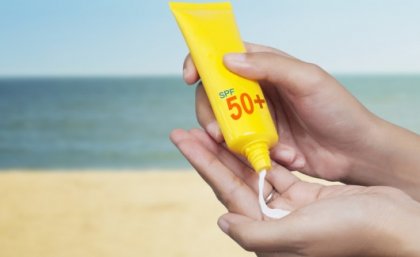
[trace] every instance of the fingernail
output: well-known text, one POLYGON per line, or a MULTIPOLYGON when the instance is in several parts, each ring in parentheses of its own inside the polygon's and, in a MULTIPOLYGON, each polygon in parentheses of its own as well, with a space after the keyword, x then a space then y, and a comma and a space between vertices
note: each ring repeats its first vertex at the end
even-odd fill
POLYGON ((228 233, 229 225, 229 223, 225 220, 226 219, 220 218, 217 223, 220 228, 224 233, 228 233))
POLYGON ((288 150, 281 150, 278 154, 278 158, 282 160, 282 161, 291 162, 294 158, 294 152, 292 150, 286 149, 288 150))
POLYGON ((227 62, 232 63, 242 64, 246 61, 246 57, 245 54, 239 53, 230 53, 232 54, 227 54, 224 56, 224 60, 227 62))
POLYGON ((293 168, 300 169, 298 168, 303 168, 305 165, 305 159, 302 157, 298 157, 294 163, 292 164, 293 168))

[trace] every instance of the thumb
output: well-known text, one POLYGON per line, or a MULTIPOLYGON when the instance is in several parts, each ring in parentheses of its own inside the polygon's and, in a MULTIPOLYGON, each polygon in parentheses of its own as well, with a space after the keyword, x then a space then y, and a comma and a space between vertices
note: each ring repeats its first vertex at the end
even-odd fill
POLYGON ((297 246, 303 239, 298 237, 299 233, 299 222, 294 218, 289 215, 279 220, 263 221, 258 221, 242 215, 231 213, 227 213, 220 217, 218 221, 219 227, 243 248, 248 251, 263 252, 270 252, 274 251, 289 252, 296 250, 297 246))
POLYGON ((238 75, 248 79, 268 82, 277 86, 280 90, 286 94, 291 94, 294 96, 306 96, 319 90, 319 86, 325 85, 332 77, 318 66, 308 63, 283 55, 267 52, 256 52, 252 53, 235 53, 224 55, 224 63, 227 68, 238 75))

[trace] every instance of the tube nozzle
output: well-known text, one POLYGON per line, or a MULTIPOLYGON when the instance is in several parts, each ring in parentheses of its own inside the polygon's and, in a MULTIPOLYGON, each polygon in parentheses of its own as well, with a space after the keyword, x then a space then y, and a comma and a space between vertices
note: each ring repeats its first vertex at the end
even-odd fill
POLYGON ((251 144, 245 148, 245 155, 251 164, 255 171, 259 173, 263 170, 267 170, 271 169, 271 162, 268 145, 264 142, 257 142, 252 144, 251 144))

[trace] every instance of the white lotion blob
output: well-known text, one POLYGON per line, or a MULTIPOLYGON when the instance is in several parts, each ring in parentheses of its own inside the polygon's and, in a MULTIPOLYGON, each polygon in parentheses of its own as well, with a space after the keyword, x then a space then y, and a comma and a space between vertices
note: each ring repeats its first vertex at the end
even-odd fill
POLYGON ((263 191, 264 193, 264 185, 266 173, 266 170, 262 170, 259 174, 259 181, 258 186, 259 190, 258 196, 260 208, 263 214, 268 217, 276 219, 279 219, 289 214, 291 212, 283 210, 279 209, 273 209, 267 206, 266 202, 265 201, 263 191))

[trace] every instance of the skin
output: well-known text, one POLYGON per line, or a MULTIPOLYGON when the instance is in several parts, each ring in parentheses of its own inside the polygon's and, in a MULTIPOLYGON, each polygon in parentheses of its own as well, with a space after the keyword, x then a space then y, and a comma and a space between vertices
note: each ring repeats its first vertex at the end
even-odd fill
MULTIPOLYGON (((276 49, 247 43, 248 53, 225 55, 224 64, 230 71, 246 78, 258 81, 262 88, 268 101, 279 135, 280 141, 271 151, 271 158, 289 169, 301 171, 309 175, 329 180, 361 185, 382 185, 395 187, 404 191, 414 198, 420 201, 420 176, 418 176, 420 164, 420 136, 390 123, 378 117, 369 111, 336 80, 318 66, 304 62, 276 49)), ((201 83, 196 89, 196 110, 199 123, 212 137, 217 142, 224 141, 201 83)), ((200 79, 191 57, 187 56, 184 65, 184 79, 189 84, 193 84, 200 79)))
MULTIPOLYGON (((279 220, 269 220, 260 213, 257 197, 257 175, 243 158, 232 153, 224 146, 223 139, 202 86, 197 87, 196 107, 198 119, 205 131, 194 129, 190 131, 174 130, 170 138, 213 190, 228 212, 219 219, 218 223, 221 229, 246 250, 254 251, 261 256, 420 256, 420 251, 417 241, 420 235, 420 204, 411 198, 420 199, 418 170, 420 158, 416 158, 420 149, 419 136, 389 123, 372 114, 332 77, 315 65, 303 62, 279 50, 247 43, 248 54, 228 54, 224 59, 225 66, 232 72, 249 79, 257 80, 262 87, 271 109, 281 140, 272 150, 273 168, 267 175, 265 196, 274 191, 268 206, 292 211, 289 215, 279 220), (280 165, 293 169, 298 169, 312 176, 362 185, 388 185, 396 187, 343 185, 337 186, 325 186, 301 181, 280 165)), ((184 62, 184 78, 189 85, 200 80, 190 56, 184 62)))
POLYGON ((260 213, 257 196, 257 185, 258 175, 250 169, 246 162, 229 151, 221 144, 214 141, 205 131, 194 129, 190 131, 174 130, 171 134, 172 141, 211 187, 220 201, 229 211, 217 221, 221 229, 246 250, 256 252, 258 256, 270 257, 307 256, 419 256, 420 252, 418 241, 420 230, 420 204, 398 189, 381 186, 370 187, 346 185, 325 186, 301 181, 286 169, 275 163, 273 168, 267 175, 267 180, 274 188, 274 194, 269 203, 269 207, 290 210, 290 215, 278 220, 270 220, 260 213))

